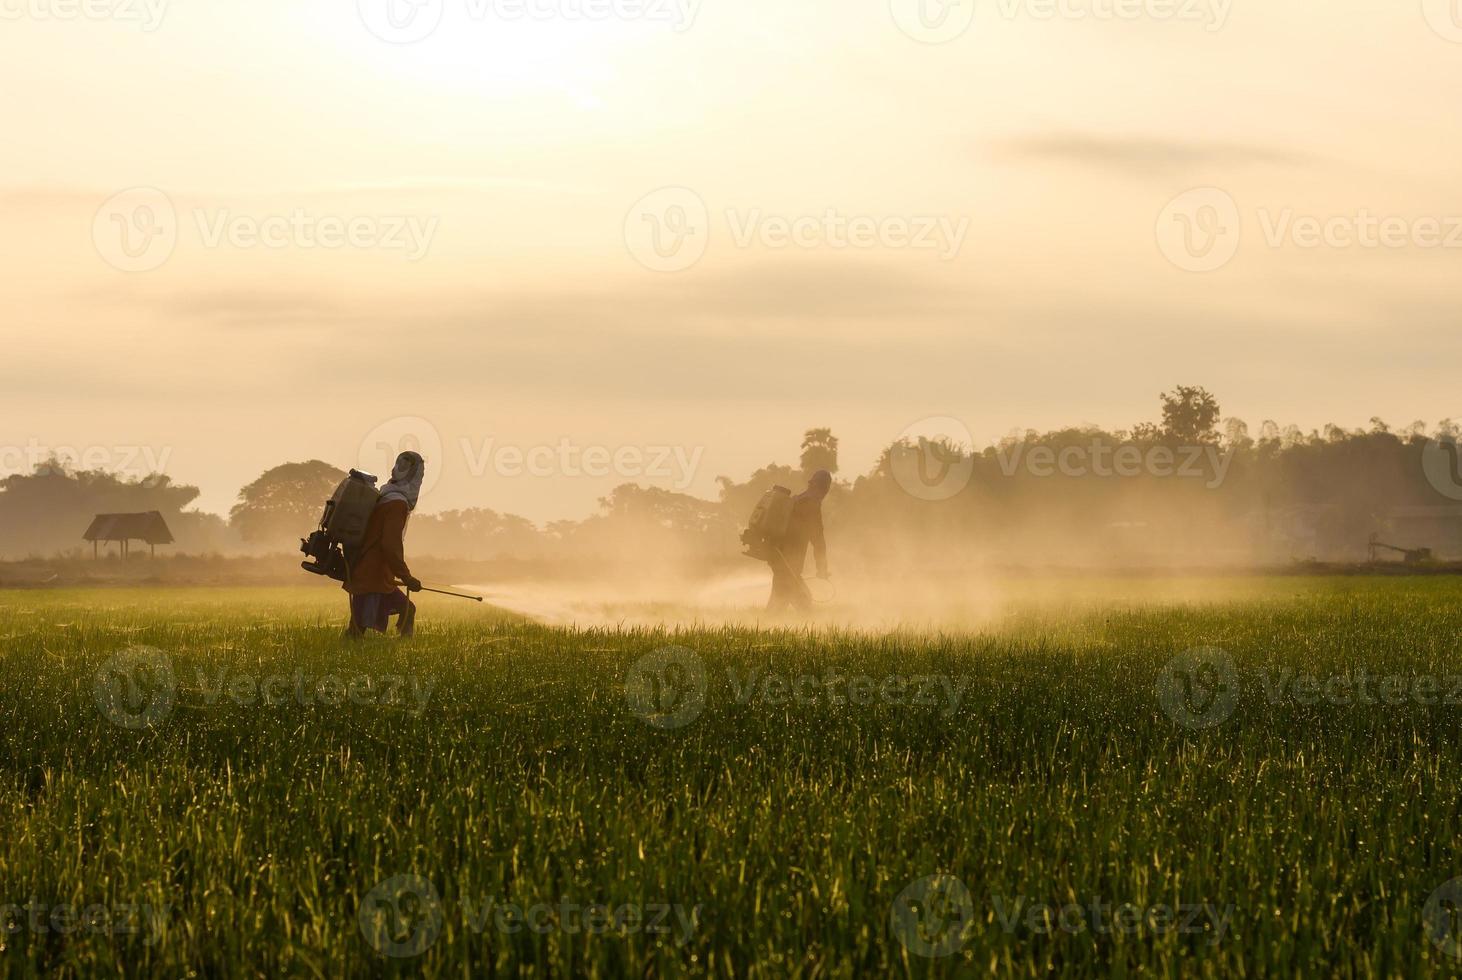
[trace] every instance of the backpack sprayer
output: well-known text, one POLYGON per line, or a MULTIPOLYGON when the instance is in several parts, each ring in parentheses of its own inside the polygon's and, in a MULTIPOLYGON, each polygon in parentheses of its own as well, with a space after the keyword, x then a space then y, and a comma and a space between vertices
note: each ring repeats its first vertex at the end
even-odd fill
POLYGON ((746 556, 780 567, 797 585, 803 596, 810 602, 826 602, 830 599, 816 599, 802 576, 794 571, 779 546, 789 530, 793 514, 794 502, 790 489, 777 485, 764 493, 753 510, 746 529, 740 537, 746 548, 746 556))
MULTIPOLYGON (((311 559, 300 563, 305 571, 344 583, 347 578, 350 566, 362 553, 367 525, 380 496, 375 476, 352 468, 326 503, 317 529, 301 541, 300 551, 311 559)), ((469 599, 482 602, 482 597, 422 586, 422 591, 469 599)))

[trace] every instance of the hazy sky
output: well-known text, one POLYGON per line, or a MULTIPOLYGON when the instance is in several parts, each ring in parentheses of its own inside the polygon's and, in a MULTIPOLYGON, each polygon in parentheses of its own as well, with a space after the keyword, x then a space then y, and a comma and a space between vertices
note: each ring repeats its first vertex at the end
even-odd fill
POLYGON ((845 474, 864 471, 882 446, 930 415, 959 418, 981 445, 1018 426, 1125 425, 1155 417, 1158 392, 1181 382, 1210 387, 1228 415, 1309 426, 1460 417, 1458 281, 1462 266, 1462 4, 1455 0, 981 0, 974 6, 937 0, 310 0, 0 0, 0 125, 3 129, 0 405, 7 470, 29 446, 93 448, 93 460, 133 469, 150 454, 218 511, 269 464, 307 458, 382 468, 406 435, 422 441, 441 475, 422 503, 429 510, 478 504, 542 519, 584 516, 613 484, 639 479, 713 496, 715 478, 794 458, 803 428, 830 425, 842 439, 845 474))

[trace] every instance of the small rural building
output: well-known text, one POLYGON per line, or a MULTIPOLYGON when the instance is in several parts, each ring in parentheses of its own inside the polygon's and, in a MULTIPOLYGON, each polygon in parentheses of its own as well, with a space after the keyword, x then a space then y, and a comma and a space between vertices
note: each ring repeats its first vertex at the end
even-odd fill
POLYGON ((93 544, 94 558, 98 557, 98 542, 118 542, 121 555, 125 557, 130 552, 130 541, 139 540, 149 544, 150 554, 155 554, 155 546, 159 544, 170 544, 175 540, 160 512, 153 511, 144 513, 122 514, 98 514, 82 537, 93 544))

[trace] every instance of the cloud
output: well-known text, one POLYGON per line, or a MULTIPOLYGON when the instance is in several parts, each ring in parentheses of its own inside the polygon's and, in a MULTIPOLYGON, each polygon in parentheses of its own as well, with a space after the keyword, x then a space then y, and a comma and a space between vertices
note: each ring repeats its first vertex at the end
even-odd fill
POLYGON ((1007 155, 1023 160, 1060 163, 1142 178, 1179 175, 1199 169, 1232 169, 1259 166, 1286 167, 1315 164, 1311 155, 1278 147, 1250 143, 1215 141, 1187 141, 1148 137, 1112 136, 1066 133, 1053 133, 1021 138, 1000 144, 999 148, 1007 155))

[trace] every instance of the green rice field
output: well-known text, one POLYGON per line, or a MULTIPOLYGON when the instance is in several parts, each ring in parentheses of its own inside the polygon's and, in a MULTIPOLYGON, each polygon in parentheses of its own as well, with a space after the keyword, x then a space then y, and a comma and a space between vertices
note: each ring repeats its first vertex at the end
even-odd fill
POLYGON ((1462 585, 1453 577, 1194 579, 1176 594, 1106 579, 1012 594, 959 626, 841 630, 833 611, 812 626, 684 625, 549 626, 488 606, 424 598, 418 637, 342 641, 343 599, 327 589, 0 591, 0 965, 7 975, 305 976, 424 975, 853 977, 858 976, 1450 976, 1462 969, 1462 655, 1462 585))

